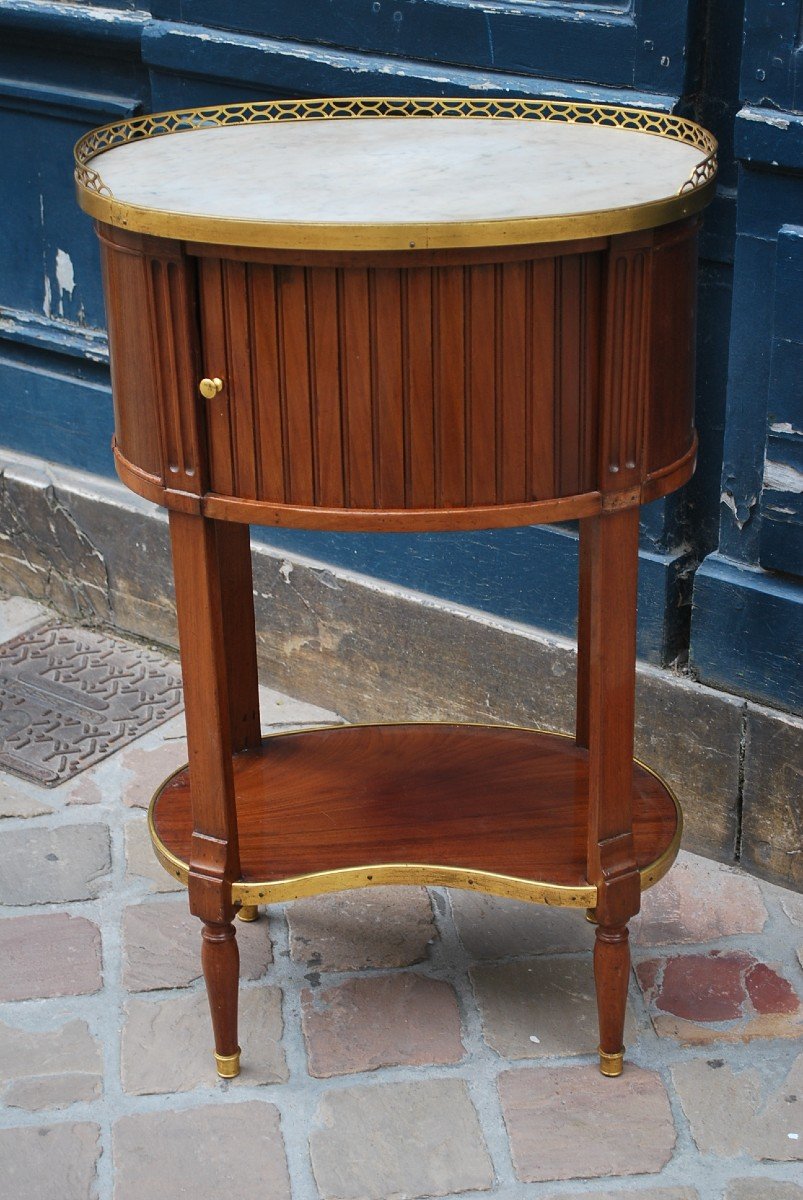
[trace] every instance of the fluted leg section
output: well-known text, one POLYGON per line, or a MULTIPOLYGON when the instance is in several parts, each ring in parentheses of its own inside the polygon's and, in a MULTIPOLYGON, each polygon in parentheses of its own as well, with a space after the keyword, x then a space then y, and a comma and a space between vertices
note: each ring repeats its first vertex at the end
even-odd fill
POLYGON ((599 1051, 601 1073, 608 1076, 617 1076, 622 1073, 624 1049, 623 1036, 630 968, 629 932, 627 925, 614 927, 597 925, 594 955, 594 971, 599 1021, 600 1040, 599 1051))
POLYGON ((218 1074, 223 1078, 230 1078, 238 1075, 240 1070, 240 1048, 238 1044, 238 1009, 239 955, 234 927, 231 923, 221 924, 204 923, 202 930, 202 964, 211 1014, 215 1044, 215 1057, 218 1074))

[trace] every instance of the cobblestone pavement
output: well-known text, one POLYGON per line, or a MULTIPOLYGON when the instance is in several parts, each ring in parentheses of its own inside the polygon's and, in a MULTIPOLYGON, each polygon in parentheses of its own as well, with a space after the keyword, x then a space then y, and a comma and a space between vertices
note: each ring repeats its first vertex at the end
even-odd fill
MULTIPOLYGON (((46 790, 0 775, 0 1110, 0 1194, 14 1200, 154 1200, 166 1197, 317 1200, 490 1195, 497 1200, 803 1200, 803 973, 803 898, 689 854, 648 897, 634 926, 627 1065, 620 1080, 603 1080, 595 1067, 596 1023, 589 949, 594 933, 581 914, 442 890, 380 888, 276 906, 253 925, 240 924, 242 1076, 229 1084, 215 1080, 205 995, 198 978, 200 938, 183 894, 150 856, 143 810, 154 787, 185 757, 180 716, 57 789, 46 790)), ((265 690, 262 715, 267 725, 313 722, 332 715, 265 690)), ((44 615, 26 601, 0 603, 0 640, 44 615)))

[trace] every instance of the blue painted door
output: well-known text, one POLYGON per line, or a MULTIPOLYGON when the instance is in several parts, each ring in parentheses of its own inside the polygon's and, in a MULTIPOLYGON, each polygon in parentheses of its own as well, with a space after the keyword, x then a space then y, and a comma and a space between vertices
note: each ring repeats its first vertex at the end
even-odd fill
POLYGON ((767 411, 767 434, 761 497, 761 525, 759 545, 760 566, 798 576, 803 575, 803 225, 783 225, 779 232, 776 257, 774 310, 767 411))
POLYGON ((803 118, 798 110, 803 98, 803 0, 746 0, 740 85, 741 105, 734 123, 734 146, 738 167, 734 290, 731 320, 718 546, 695 574, 690 658, 700 679, 770 704, 798 711, 803 705, 803 549, 801 496, 803 485, 803 118))

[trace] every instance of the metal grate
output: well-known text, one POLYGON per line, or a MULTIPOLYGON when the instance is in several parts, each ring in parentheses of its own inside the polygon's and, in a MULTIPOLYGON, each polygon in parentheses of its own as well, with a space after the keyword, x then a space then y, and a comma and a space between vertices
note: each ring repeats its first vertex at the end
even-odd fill
POLYGON ((0 767, 39 785, 53 787, 77 774, 178 713, 182 706, 181 677, 175 665, 155 650, 133 646, 96 631, 48 623, 0 645, 0 767))

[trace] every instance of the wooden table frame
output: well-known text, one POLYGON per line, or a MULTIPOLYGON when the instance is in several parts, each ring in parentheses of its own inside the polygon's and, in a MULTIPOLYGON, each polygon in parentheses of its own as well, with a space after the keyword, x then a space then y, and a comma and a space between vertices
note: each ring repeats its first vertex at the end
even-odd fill
MULTIPOLYGON (((234 781, 239 757, 261 747, 249 523, 350 530, 464 529, 580 519, 580 548, 576 746, 587 752, 587 841, 585 876, 560 902, 587 907, 596 923, 594 962, 600 1026, 600 1067, 607 1076, 620 1074, 629 965, 628 920, 639 910, 641 890, 673 861, 681 834, 679 809, 640 864, 634 842, 633 747, 639 505, 679 487, 693 472, 696 444, 692 421, 697 218, 693 217, 660 228, 545 245, 407 253, 290 251, 185 243, 98 225, 103 251, 116 414, 115 455, 120 476, 131 488, 169 510, 192 788, 188 855, 183 859, 153 816, 156 848, 167 868, 188 881, 190 908, 202 923, 202 959, 212 1016, 218 1072, 225 1077, 239 1072, 237 1028, 238 958, 233 917, 255 915, 254 903, 245 903, 234 781), (342 379, 360 335, 372 356, 378 330, 405 347, 404 477, 399 484, 384 432, 359 442, 361 423, 349 427, 349 496, 330 497, 346 484, 325 477, 325 411, 290 445, 300 380, 337 376, 341 404, 352 404, 342 379), (458 412, 451 355, 438 356, 445 320, 455 320, 449 338, 461 340, 463 371, 483 372, 494 414, 495 458, 472 473, 488 411, 458 412), (424 355, 434 398, 433 447, 415 450, 411 409, 418 355, 424 355), (283 394, 279 408, 271 408, 269 371, 254 358, 271 349, 259 341, 272 305, 280 312, 283 394), (422 287, 430 330, 437 345, 414 342, 413 306, 400 319, 398 300, 422 287), (544 362, 552 425, 538 441, 531 390, 544 362), (271 483, 268 420, 280 413, 284 455, 282 484, 271 483), (482 327, 493 319, 506 348, 493 371, 482 362, 482 327), (500 435, 507 420, 520 420, 528 441, 523 486, 517 439, 500 435), (223 388, 207 403, 197 397, 200 377, 220 378, 223 388), (341 323, 311 327, 309 313, 326 314, 334 303, 341 323), (461 421, 472 428, 454 449, 445 433, 461 421), (526 417, 516 408, 516 388, 530 396, 526 417), (370 290, 370 307, 356 315, 361 288, 370 290), (416 477, 422 455, 435 483, 416 477), (534 348, 543 329, 551 329, 549 344, 534 348), (549 304, 546 325, 536 309, 549 304)), ((368 425, 401 388, 379 355, 359 397, 368 425)), ((348 452, 342 421, 335 463, 348 452)))

